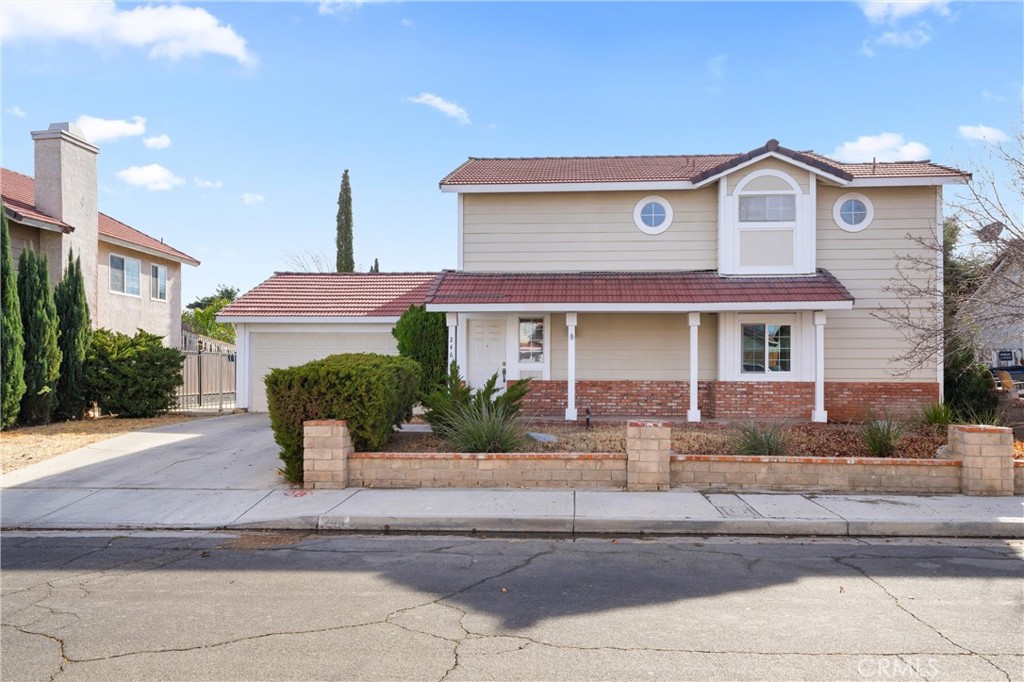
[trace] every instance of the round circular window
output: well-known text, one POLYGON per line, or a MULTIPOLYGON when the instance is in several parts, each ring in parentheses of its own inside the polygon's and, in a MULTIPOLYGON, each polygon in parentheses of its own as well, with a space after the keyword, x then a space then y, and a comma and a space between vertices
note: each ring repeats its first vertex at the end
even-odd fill
POLYGON ((672 207, 664 198, 657 196, 648 196, 639 201, 634 210, 634 221, 639 230, 647 234, 654 235, 664 232, 671 224, 673 217, 672 207))
POLYGON ((864 195, 857 193, 848 193, 839 197, 833 206, 833 218, 837 225, 842 229, 849 232, 858 232, 868 227, 873 219, 873 207, 870 201, 864 195))

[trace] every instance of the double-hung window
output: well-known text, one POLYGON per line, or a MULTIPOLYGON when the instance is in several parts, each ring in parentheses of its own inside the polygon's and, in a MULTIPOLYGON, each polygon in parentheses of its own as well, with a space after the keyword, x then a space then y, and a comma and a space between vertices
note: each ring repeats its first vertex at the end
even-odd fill
POLYGON ((545 349, 545 321, 543 317, 531 318, 519 318, 518 345, 519 364, 543 364, 545 349))
POLYGON ((151 299, 157 300, 166 301, 168 297, 167 290, 167 267, 154 264, 151 267, 151 299))
POLYGON ((111 292, 135 296, 140 296, 140 286, 141 264, 139 260, 111 254, 109 258, 109 288, 111 292))

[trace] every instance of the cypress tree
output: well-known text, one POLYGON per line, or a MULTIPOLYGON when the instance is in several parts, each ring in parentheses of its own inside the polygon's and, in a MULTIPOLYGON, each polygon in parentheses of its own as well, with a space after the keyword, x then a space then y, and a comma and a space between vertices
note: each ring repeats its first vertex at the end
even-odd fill
POLYGON ((62 356, 56 391, 56 403, 54 415, 57 420, 81 419, 88 407, 88 398, 85 383, 85 361, 91 338, 91 323, 80 260, 71 251, 62 281, 54 289, 54 300, 59 322, 59 345, 62 356))
POLYGON ((377 257, 376 259, 375 257, 374 262, 369 271, 369 272, 374 273, 378 273, 380 272, 379 263, 377 257))
POLYGON ((354 272, 353 229, 352 202, 351 189, 348 169, 344 169, 339 193, 338 204, 336 242, 337 251, 336 262, 336 272, 354 272))
POLYGON ((59 333, 56 310, 48 281, 48 267, 46 254, 37 255, 30 249, 25 249, 19 259, 18 288, 25 342, 24 357, 26 390, 21 402, 19 418, 20 422, 28 426, 49 423, 55 402, 55 391, 61 360, 61 352, 57 342, 59 333))
POLYGON ((2 300, 2 317, 0 317, 0 428, 6 429, 16 421, 20 408, 21 399, 25 392, 24 369, 24 345, 23 328, 18 293, 18 279, 13 264, 6 213, 0 207, 0 281, 0 300, 2 300))

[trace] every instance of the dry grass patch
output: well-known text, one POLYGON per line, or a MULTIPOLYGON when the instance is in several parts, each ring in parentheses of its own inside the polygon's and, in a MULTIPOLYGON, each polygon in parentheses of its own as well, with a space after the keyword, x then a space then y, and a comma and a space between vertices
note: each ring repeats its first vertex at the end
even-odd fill
POLYGON ((132 419, 109 417, 64 422, 40 426, 14 428, 0 433, 0 471, 6 473, 123 434, 161 426, 170 425, 208 417, 205 415, 199 416, 176 414, 171 414, 153 418, 132 419))

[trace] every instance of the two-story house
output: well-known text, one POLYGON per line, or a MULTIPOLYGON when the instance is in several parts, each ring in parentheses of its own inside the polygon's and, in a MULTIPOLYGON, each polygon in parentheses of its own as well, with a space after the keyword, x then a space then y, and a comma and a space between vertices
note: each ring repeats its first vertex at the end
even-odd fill
MULTIPOLYGON (((380 334, 410 302, 425 302, 428 310, 447 313, 450 361, 458 363, 470 385, 478 386, 496 372, 503 382, 532 377, 527 413, 574 420, 588 409, 595 416, 667 416, 687 419, 773 417, 818 421, 862 419, 866 414, 906 414, 941 397, 941 358, 934 358, 909 374, 891 361, 907 349, 903 332, 872 313, 894 305, 929 315, 935 301, 898 300, 888 289, 901 255, 929 254, 926 243, 941 236, 943 184, 967 182, 967 173, 928 162, 841 163, 811 152, 795 152, 774 141, 744 154, 571 158, 470 158, 440 182, 441 191, 457 195, 458 269, 412 279, 399 273, 367 276, 277 274, 222 312, 221 320, 238 322, 241 405, 265 410, 261 379, 270 366, 284 366, 327 354, 327 348, 360 347, 355 329, 380 334)), ((934 272, 908 275, 936 278, 942 265, 937 259, 934 272)), ((393 353, 393 343, 374 342, 393 353)))
POLYGON ((784 417, 817 421, 862 419, 866 413, 906 413, 941 398, 941 358, 935 358, 907 376, 890 362, 906 349, 902 332, 873 314, 882 306, 909 307, 927 315, 933 301, 896 300, 888 290, 900 254, 928 254, 924 243, 940 234, 943 184, 966 182, 966 173, 928 162, 840 163, 815 153, 792 151, 774 140, 745 154, 585 158, 471 158, 441 181, 441 191, 456 193, 458 210, 458 270, 443 273, 426 298, 427 309, 447 313, 451 358, 462 366, 471 385, 496 372, 509 381, 532 376, 529 412, 577 419, 585 407, 596 415, 685 416, 691 421, 712 418, 784 417))
POLYGON ((16 264, 21 251, 28 248, 47 255, 52 287, 62 276, 71 252, 81 260, 87 300, 93 325, 132 335, 140 328, 163 337, 168 346, 179 347, 181 342, 181 273, 183 265, 198 266, 200 262, 186 253, 98 211, 97 146, 88 141, 78 127, 69 123, 53 123, 47 130, 33 132, 35 168, 34 177, 0 168, 0 193, 9 224, 13 257, 16 264))

